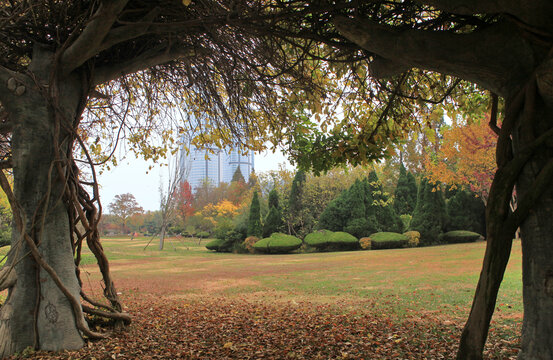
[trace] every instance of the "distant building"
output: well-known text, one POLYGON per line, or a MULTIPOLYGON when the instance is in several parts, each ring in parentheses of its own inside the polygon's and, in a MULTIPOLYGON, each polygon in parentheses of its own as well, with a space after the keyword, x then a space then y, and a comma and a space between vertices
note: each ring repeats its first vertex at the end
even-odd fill
POLYGON ((181 152, 180 167, 183 171, 182 178, 188 182, 193 190, 202 185, 207 181, 210 185, 217 186, 222 182, 230 183, 238 165, 246 182, 247 182, 251 173, 254 169, 254 152, 251 151, 244 155, 237 150, 211 148, 210 150, 203 149, 199 149, 193 146, 189 146, 190 150, 188 154, 181 152))

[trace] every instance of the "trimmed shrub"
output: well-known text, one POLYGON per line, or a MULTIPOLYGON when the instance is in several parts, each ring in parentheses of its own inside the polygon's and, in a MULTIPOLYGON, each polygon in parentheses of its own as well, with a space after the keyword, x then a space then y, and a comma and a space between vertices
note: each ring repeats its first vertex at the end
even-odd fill
POLYGON ((220 251, 220 248, 224 245, 225 241, 221 239, 214 239, 206 244, 205 246, 208 250, 219 251, 220 251))
POLYGON ((359 242, 361 249, 366 250, 371 250, 372 246, 372 242, 370 237, 364 237, 360 239, 359 242))
POLYGON ((372 249, 387 249, 402 248, 408 246, 409 241, 408 237, 402 234, 390 232, 381 232, 370 235, 371 245, 372 249))
POLYGON ((270 237, 257 241, 253 246, 256 251, 264 253, 287 253, 297 249, 301 247, 302 241, 298 238, 294 236, 281 233, 273 233, 270 237))
POLYGON ((330 235, 330 239, 331 247, 336 249, 351 250, 359 248, 359 240, 354 236, 348 233, 344 232, 336 232, 330 235))
POLYGON ((474 232, 461 230, 455 230, 442 234, 441 237, 442 242, 450 244, 461 243, 474 242, 482 237, 480 234, 474 232))
POLYGON ((250 236, 245 239, 243 244, 246 249, 247 249, 249 253, 255 253, 254 245, 260 240, 259 238, 254 236, 250 236))
POLYGON ((323 251, 342 250, 350 250, 359 248, 359 243, 358 239, 354 236, 348 233, 344 232, 334 232, 327 230, 320 230, 313 233, 307 235, 304 240, 307 245, 323 251))
POLYGON ((323 249, 327 248, 330 244, 331 240, 331 236, 334 232, 327 230, 319 230, 309 234, 304 238, 304 242, 309 246, 314 247, 318 249, 323 249))
POLYGON ((409 231, 402 234, 408 237, 408 247, 416 247, 419 245, 420 241, 420 233, 417 231, 409 231))

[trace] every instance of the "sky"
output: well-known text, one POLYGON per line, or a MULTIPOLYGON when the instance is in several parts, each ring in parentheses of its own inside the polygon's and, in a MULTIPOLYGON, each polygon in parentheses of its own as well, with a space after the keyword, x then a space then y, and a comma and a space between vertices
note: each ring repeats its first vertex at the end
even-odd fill
MULTIPOLYGON (((125 160, 119 161, 118 166, 114 167, 110 170, 104 170, 98 177, 98 182, 100 186, 100 197, 104 213, 109 213, 109 209, 108 205, 113 201, 115 196, 119 194, 129 193, 133 194, 140 206, 146 211, 154 211, 159 209, 160 205, 159 187, 162 182, 166 188, 168 174, 168 170, 167 166, 162 167, 158 165, 136 158, 130 153, 125 160), (148 168, 153 165, 152 169, 148 168)), ((277 170, 279 164, 284 163, 288 169, 292 167, 283 154, 279 152, 273 154, 270 150, 265 152, 255 154, 255 170, 257 174, 271 170, 277 170)))

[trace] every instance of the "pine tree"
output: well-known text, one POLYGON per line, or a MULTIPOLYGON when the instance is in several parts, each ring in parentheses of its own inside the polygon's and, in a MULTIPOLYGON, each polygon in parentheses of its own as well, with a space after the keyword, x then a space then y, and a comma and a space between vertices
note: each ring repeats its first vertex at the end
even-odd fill
POLYGON ((417 189, 416 180, 412 173, 407 171, 402 162, 400 166, 400 171, 398 180, 394 196, 394 209, 397 215, 401 215, 408 214, 412 214, 416 205, 417 197, 417 189))
POLYGON ((256 190, 253 194, 251 203, 250 208, 248 223, 247 236, 252 236, 261 237, 262 233, 261 217, 260 212, 260 205, 258 195, 256 190))
POLYGON ((446 218, 446 210, 442 192, 429 182, 427 178, 423 178, 420 185, 417 200, 417 204, 414 211, 410 226, 411 230, 417 231, 421 234, 420 245, 431 245, 439 242, 439 235, 443 232, 446 218))
POLYGON ((269 196, 268 203, 269 211, 265 219, 263 226, 263 237, 269 237, 273 233, 281 231, 283 226, 282 211, 280 207, 279 200, 278 192, 274 189, 270 191, 269 196))
POLYGON ((231 182, 238 182, 245 183, 245 180, 240 168, 238 165, 233 175, 231 182))

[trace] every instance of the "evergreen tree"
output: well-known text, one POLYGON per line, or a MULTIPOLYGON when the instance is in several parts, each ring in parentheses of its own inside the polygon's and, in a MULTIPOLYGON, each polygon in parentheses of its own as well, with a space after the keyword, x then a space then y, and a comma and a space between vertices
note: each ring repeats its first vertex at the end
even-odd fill
POLYGON ((446 229, 447 231, 460 230, 466 230, 475 232, 480 234, 485 235, 485 206, 481 198, 475 196, 475 194, 465 190, 459 190, 447 201, 447 210, 448 220, 446 229))
POLYGON ((283 226, 282 215, 282 211, 280 207, 279 200, 278 192, 274 188, 269 194, 268 204, 269 208, 269 211, 265 219, 263 226, 263 237, 268 237, 272 234, 276 232, 280 232, 283 226))
POLYGON ((403 228, 403 224, 399 216, 394 209, 391 201, 387 193, 384 192, 382 185, 375 171, 371 171, 368 177, 368 181, 370 192, 372 199, 372 209, 367 215, 373 213, 376 219, 377 227, 382 231, 401 232, 403 228))
POLYGON ((292 183, 291 190, 288 203, 288 209, 287 220, 289 228, 289 232, 292 234, 297 234, 301 232, 303 226, 303 222, 301 214, 303 207, 303 189, 305 182, 306 178, 306 174, 303 170, 299 170, 296 174, 294 178, 292 183))
POLYGON ((343 230, 347 223, 349 215, 349 208, 347 205, 347 200, 348 190, 343 190, 341 194, 336 198, 330 202, 322 213, 319 219, 318 228, 323 229, 334 231, 343 231, 343 230))
POLYGON ((411 172, 407 172, 402 162, 400 168, 399 177, 397 183, 394 196, 394 209, 397 215, 401 215, 408 214, 412 214, 414 209, 416 205, 417 197, 417 188, 416 181, 414 176, 411 172))
MULTIPOLYGON (((366 200, 370 197, 370 193, 366 191, 366 185, 361 180, 357 180, 350 188, 347 193, 347 204, 349 212, 347 216, 347 223, 343 230, 359 238, 367 236, 377 231, 377 226, 376 221, 369 221, 368 217, 373 214, 370 213, 371 208, 370 201, 366 200)), ((374 216, 370 219, 373 220, 374 216)))
POLYGON ((420 245, 430 245, 438 243, 439 235, 443 232, 446 218, 446 210, 442 192, 429 183, 427 178, 423 178, 420 185, 417 200, 417 204, 414 211, 410 226, 411 230, 419 231, 421 235, 420 245))
POLYGON ((231 182, 238 182, 245 183, 245 180, 240 168, 238 165, 233 175, 231 182))
POLYGON ((250 210, 248 222, 247 236, 252 236, 261 237, 262 233, 261 217, 260 212, 260 205, 258 195, 256 190, 253 195, 250 207, 250 210))

